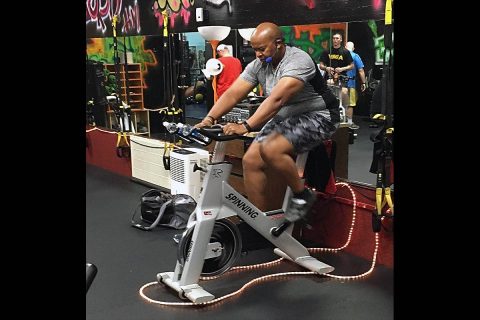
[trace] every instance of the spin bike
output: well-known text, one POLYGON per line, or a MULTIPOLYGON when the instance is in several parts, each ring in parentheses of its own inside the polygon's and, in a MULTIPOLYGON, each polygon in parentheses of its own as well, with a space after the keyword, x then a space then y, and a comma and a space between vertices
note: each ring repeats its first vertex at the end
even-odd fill
MULTIPOLYGON (((239 217, 269 241, 277 247, 273 251, 280 256, 294 262, 307 269, 320 274, 332 272, 335 268, 324 263, 311 256, 306 248, 290 235, 294 225, 286 220, 278 219, 278 215, 283 214, 293 193, 288 186, 281 209, 265 212, 261 211, 227 183, 232 168, 232 164, 224 160, 226 142, 235 139, 252 139, 241 135, 224 135, 221 127, 217 126, 194 129, 186 134, 180 129, 178 134, 206 145, 214 140, 216 141, 212 160, 205 169, 194 165, 194 171, 200 170, 205 172, 202 189, 195 211, 190 217, 185 231, 177 247, 177 260, 174 272, 162 272, 157 274, 157 280, 178 292, 180 298, 190 300, 196 304, 202 303, 215 299, 213 295, 202 288, 198 283, 200 276, 215 276, 223 273, 232 267, 241 252, 241 235, 237 226, 227 218, 235 216, 239 217)), ((297 156, 296 162, 299 173, 303 177, 303 170, 308 156, 308 152, 297 156)), ((182 128, 182 123, 176 126, 182 128)))
POLYGON ((339 101, 340 117, 341 122, 347 122, 346 115, 346 110, 344 106, 343 107, 342 90, 343 85, 347 83, 349 80, 353 80, 354 78, 355 77, 351 77, 340 74, 336 74, 336 76, 328 81, 327 83, 328 87, 330 87, 332 91, 339 101))
MULTIPOLYGON (((354 77, 350 77, 345 75, 340 74, 336 74, 333 79, 329 79, 330 83, 326 83, 330 88, 339 101, 340 116, 340 120, 343 124, 348 122, 345 108, 343 105, 342 89, 343 85, 347 84, 348 81, 354 79, 354 77)), ((357 134, 354 129, 349 128, 349 144, 353 144, 355 139, 357 138, 357 134)))

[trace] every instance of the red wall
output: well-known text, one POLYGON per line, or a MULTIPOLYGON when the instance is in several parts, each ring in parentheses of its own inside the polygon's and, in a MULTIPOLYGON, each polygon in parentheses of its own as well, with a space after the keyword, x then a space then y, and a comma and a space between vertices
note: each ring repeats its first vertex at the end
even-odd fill
POLYGON ((98 130, 94 130, 86 133, 87 144, 86 151, 86 162, 104 169, 124 176, 131 177, 131 162, 130 158, 122 158, 118 157, 116 152, 117 134, 116 132, 106 132, 98 130))
MULTIPOLYGON (((312 229, 302 228, 302 239, 321 244, 322 247, 337 248, 343 246, 347 240, 352 220, 353 211, 353 207, 348 201, 353 199, 351 193, 347 187, 337 186, 337 192, 334 198, 327 199, 320 197, 314 207, 316 213, 311 223, 312 229)), ((372 260, 375 243, 375 235, 372 228, 372 212, 374 207, 375 189, 352 185, 357 198, 356 217, 351 240, 348 246, 342 250, 368 260, 372 260), (361 208, 362 204, 366 204, 365 208, 361 208)), ((377 263, 393 268, 393 243, 394 238, 393 229, 393 219, 385 218, 383 221, 383 227, 379 234, 379 250, 377 256, 377 263)))

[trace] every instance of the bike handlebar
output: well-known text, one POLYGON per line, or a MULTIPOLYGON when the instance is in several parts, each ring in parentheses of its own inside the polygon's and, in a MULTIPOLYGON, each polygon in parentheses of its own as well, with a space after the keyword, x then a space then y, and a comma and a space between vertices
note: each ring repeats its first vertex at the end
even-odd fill
POLYGON ((228 141, 237 139, 248 140, 252 138, 252 137, 237 134, 227 135, 223 134, 223 127, 217 124, 209 127, 197 128, 181 123, 176 123, 164 122, 163 124, 171 134, 176 134, 189 143, 194 141, 205 146, 210 144, 212 140, 219 141, 228 141))
POLYGON ((219 125, 212 125, 214 126, 198 128, 197 130, 199 130, 202 134, 211 139, 217 141, 229 141, 237 139, 245 140, 249 140, 253 138, 248 136, 235 134, 229 135, 224 134, 223 132, 223 128, 219 125))

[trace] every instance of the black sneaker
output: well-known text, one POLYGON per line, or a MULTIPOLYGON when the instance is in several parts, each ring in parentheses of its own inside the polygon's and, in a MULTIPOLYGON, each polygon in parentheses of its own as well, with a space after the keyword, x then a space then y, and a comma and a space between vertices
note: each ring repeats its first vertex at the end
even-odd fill
POLYGON ((311 190, 307 188, 307 195, 306 199, 300 198, 291 198, 286 210, 285 215, 285 219, 291 222, 295 222, 301 219, 305 219, 311 208, 315 202, 317 198, 316 193, 311 190))

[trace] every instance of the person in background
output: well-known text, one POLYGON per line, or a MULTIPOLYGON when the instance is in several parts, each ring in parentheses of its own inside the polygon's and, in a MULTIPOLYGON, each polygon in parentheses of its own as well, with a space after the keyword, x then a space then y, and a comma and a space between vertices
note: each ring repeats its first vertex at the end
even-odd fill
POLYGON ((255 52, 256 59, 249 63, 241 75, 213 106, 206 116, 196 127, 210 126, 223 115, 227 113, 255 87, 260 84, 264 90, 265 99, 252 116, 242 123, 229 123, 223 126, 223 132, 228 135, 233 134, 241 135, 254 130, 259 132, 247 150, 242 160, 245 189, 249 200, 260 210, 265 211, 281 208, 287 184, 294 193, 287 207, 285 214, 286 219, 292 222, 305 218, 316 199, 315 192, 306 187, 299 177, 295 162, 296 155, 311 150, 333 135, 340 122, 339 109, 339 101, 329 89, 311 57, 300 49, 286 45, 280 28, 273 23, 265 22, 258 25, 251 36, 251 46, 255 52))
MULTIPOLYGON (((330 51, 326 50, 321 55, 319 64, 321 70, 324 70, 326 74, 334 84, 338 85, 340 75, 347 77, 347 71, 353 69, 354 65, 352 57, 349 51, 342 46, 342 42, 343 36, 337 32, 332 35, 332 47, 330 51)), ((338 95, 342 100, 342 105, 346 110, 349 105, 349 100, 348 89, 344 80, 340 81, 341 87, 341 94, 338 95)))
POLYGON ((218 60, 220 60, 223 65, 223 70, 217 77, 217 93, 219 99, 228 88, 229 88, 242 72, 242 66, 240 60, 233 56, 230 52, 229 47, 221 43, 217 48, 218 60))
POLYGON ((355 47, 353 42, 350 41, 346 43, 345 48, 349 50, 353 59, 354 67, 353 69, 346 71, 349 78, 347 85, 349 92, 349 105, 346 111, 346 113, 348 124, 351 129, 359 129, 359 126, 353 122, 353 111, 357 101, 356 78, 357 70, 360 77, 361 82, 360 86, 361 92, 364 92, 366 88, 366 80, 363 61, 359 55, 354 52, 355 47))

